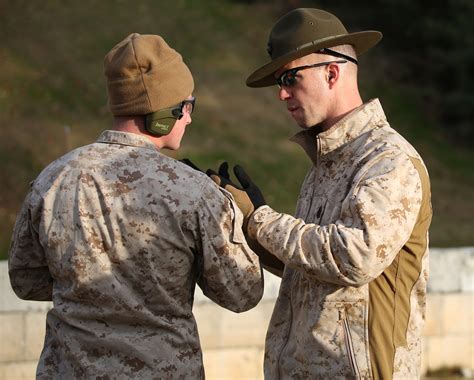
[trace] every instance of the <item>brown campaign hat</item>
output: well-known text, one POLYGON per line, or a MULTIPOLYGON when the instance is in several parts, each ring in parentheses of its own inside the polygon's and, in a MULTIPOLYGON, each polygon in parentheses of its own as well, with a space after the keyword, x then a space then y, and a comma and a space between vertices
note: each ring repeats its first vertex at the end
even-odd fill
POLYGON ((348 33, 341 21, 331 13, 322 10, 309 8, 299 8, 291 11, 279 19, 270 32, 267 49, 272 60, 258 69, 247 78, 246 84, 250 87, 264 87, 277 84, 273 74, 287 63, 301 57, 325 48, 348 44, 353 45, 357 55, 360 55, 378 43, 382 37, 382 33, 375 31, 364 31, 352 33, 348 33))

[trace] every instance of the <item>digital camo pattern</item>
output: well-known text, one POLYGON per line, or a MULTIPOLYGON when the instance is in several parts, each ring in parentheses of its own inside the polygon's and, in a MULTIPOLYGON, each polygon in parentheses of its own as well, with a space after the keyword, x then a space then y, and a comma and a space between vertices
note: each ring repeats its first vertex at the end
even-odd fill
MULTIPOLYGON (((280 290, 267 335, 265 361, 265 378, 270 379, 359 379, 372 378, 371 361, 369 351, 368 310, 369 290, 368 283, 379 276, 391 263, 409 237, 415 225, 422 200, 421 180, 409 157, 420 157, 402 137, 389 126, 378 100, 372 100, 347 116, 327 131, 317 134, 311 129, 299 133, 294 139, 301 144, 310 156, 314 164, 307 175, 301 190, 295 217, 277 212, 267 206, 260 207, 249 220, 249 235, 286 264, 280 290)), ((397 349, 394 367, 394 377, 409 379, 419 369, 420 337, 423 323, 426 286, 426 260, 423 260, 423 271, 411 295, 412 310, 407 335, 408 346, 397 349)))
POLYGON ((96 379, 199 379, 204 377, 201 350, 195 321, 192 312, 194 290, 196 281, 208 297, 224 307, 237 312, 248 310, 257 304, 262 295, 263 286, 258 257, 247 246, 241 229, 242 215, 227 193, 216 186, 206 175, 162 154, 144 137, 123 132, 105 131, 96 143, 76 149, 49 165, 33 183, 16 223, 9 258, 9 268, 12 287, 20 298, 38 300, 52 300, 54 307, 48 314, 46 337, 37 372, 38 378, 96 379))

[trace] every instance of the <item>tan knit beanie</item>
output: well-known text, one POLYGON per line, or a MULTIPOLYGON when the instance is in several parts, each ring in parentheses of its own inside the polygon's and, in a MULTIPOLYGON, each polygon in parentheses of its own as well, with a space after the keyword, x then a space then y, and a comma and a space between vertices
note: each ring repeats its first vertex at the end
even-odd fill
POLYGON ((192 94, 194 87, 192 74, 182 59, 181 55, 167 44, 162 37, 155 35, 141 35, 137 33, 133 33, 115 46, 104 58, 104 72, 106 77, 108 94, 108 106, 114 116, 143 115, 178 104, 192 94))

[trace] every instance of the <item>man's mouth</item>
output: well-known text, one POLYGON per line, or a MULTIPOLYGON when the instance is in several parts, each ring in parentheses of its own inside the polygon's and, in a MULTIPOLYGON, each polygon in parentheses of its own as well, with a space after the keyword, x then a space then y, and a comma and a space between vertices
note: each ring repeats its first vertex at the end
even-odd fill
POLYGON ((300 108, 297 106, 288 106, 287 108, 290 113, 293 114, 295 113, 293 112, 295 112, 300 108))

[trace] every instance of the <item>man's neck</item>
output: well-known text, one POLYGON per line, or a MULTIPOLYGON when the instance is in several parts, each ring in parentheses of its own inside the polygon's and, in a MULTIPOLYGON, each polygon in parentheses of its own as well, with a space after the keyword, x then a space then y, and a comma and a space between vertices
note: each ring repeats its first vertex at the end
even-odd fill
POLYGON ((146 131, 145 126, 145 117, 139 115, 137 116, 115 116, 113 120, 113 129, 118 131, 132 133, 143 136, 149 139, 158 149, 162 148, 163 144, 160 137, 156 137, 151 135, 146 131))
POLYGON ((323 122, 320 125, 321 131, 325 131, 329 129, 341 120, 355 109, 359 107, 362 103, 342 113, 338 114, 338 115, 327 119, 323 122))
POLYGON ((353 94, 351 95, 340 96, 334 104, 333 110, 328 118, 320 124, 320 128, 324 131, 328 130, 356 108, 360 107, 363 103, 362 99, 357 89, 352 89, 344 92, 346 94, 353 94))
POLYGON ((145 134, 144 121, 144 116, 115 116, 113 122, 113 129, 124 132, 139 134, 145 134))

